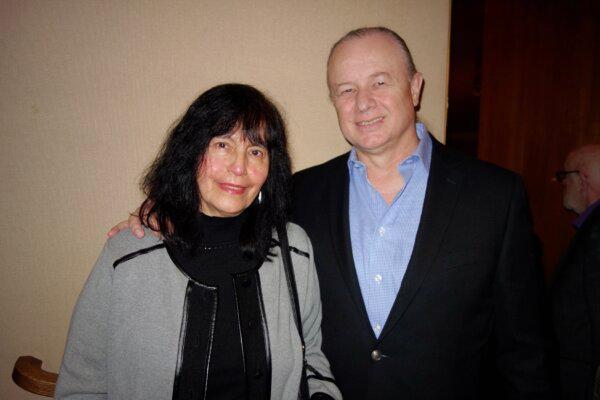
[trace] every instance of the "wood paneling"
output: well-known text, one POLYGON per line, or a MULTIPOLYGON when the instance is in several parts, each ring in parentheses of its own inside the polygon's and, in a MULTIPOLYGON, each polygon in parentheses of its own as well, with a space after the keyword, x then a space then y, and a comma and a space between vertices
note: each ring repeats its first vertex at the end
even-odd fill
POLYGON ((554 171, 561 169, 566 154, 573 148, 585 143, 600 142, 600 73, 598 40, 599 2, 583 1, 547 1, 487 0, 485 10, 478 157, 518 172, 523 176, 528 190, 536 232, 541 239, 546 277, 551 275, 573 232, 569 222, 575 217, 563 210, 560 184, 551 181, 554 171))
POLYGON ((477 140, 479 124, 479 116, 481 85, 481 68, 483 44, 484 2, 480 0, 456 0, 452 2, 451 25, 450 60, 448 91, 448 111, 446 131, 446 145, 470 156, 477 157, 477 140))

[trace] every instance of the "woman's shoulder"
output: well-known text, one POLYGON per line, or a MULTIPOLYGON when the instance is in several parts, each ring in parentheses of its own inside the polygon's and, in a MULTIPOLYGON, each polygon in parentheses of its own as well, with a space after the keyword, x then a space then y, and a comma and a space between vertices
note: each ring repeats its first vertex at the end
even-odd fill
POLYGON ((308 251, 310 246, 310 239, 304 229, 298 225, 292 222, 288 222, 286 226, 287 231, 288 239, 290 246, 301 247, 306 251, 308 251))
POLYGON ((145 234, 143 238, 137 238, 129 229, 125 229, 120 232, 106 241, 105 250, 109 251, 115 262, 124 257, 131 257, 139 253, 144 253, 164 247, 164 242, 160 239, 154 236, 152 231, 144 226, 144 232, 145 234))

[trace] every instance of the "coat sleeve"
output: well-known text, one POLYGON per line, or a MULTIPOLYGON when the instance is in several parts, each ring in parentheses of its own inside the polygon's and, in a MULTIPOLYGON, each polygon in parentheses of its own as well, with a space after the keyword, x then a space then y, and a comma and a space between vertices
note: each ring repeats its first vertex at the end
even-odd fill
POLYGON ((307 267, 304 272, 307 276, 307 280, 306 291, 300 307, 302 320, 307 366, 307 374, 309 389, 311 395, 311 399, 342 399, 342 395, 336 385, 331 372, 329 363, 322 351, 321 320, 322 313, 321 308, 321 301, 318 280, 316 273, 312 246, 307 236, 306 239, 306 247, 308 250, 307 267))
POLYGON ((553 399, 553 392, 551 388, 548 360, 548 342, 544 327, 544 281, 535 251, 535 244, 528 206, 521 178, 515 178, 508 215, 505 224, 493 287, 495 314, 495 334, 497 367, 505 383, 506 390, 505 399, 553 399))
POLYGON ((67 340, 55 393, 55 398, 73 400, 82 399, 107 399, 107 360, 108 320, 113 271, 112 262, 114 258, 111 253, 110 240, 105 246, 84 286, 73 312, 67 340))

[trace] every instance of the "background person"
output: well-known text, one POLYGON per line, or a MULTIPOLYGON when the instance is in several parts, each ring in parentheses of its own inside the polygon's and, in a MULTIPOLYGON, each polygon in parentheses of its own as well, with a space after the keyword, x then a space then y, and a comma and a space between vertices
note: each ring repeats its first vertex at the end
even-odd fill
POLYGON ((562 399, 592 399, 595 379, 600 363, 600 144, 583 146, 569 153, 565 161, 563 171, 558 171, 556 176, 563 186, 563 206, 579 216, 572 222, 577 231, 559 265, 553 285, 553 321, 558 347, 560 380, 562 399))
MULTIPOLYGON (((229 84, 212 88, 196 99, 169 135, 160 154, 148 171, 142 185, 147 197, 141 207, 164 239, 148 235, 141 241, 124 231, 108 240, 75 307, 56 391, 57 399, 76 397, 134 399, 297 399, 303 363, 302 346, 291 310, 289 292, 279 248, 274 246, 273 233, 276 227, 285 225, 290 171, 284 124, 275 106, 259 91, 247 85, 229 84)), ((310 393, 317 399, 342 398, 332 380, 328 363, 321 351, 321 307, 311 245, 304 231, 295 225, 287 224, 303 324, 310 393)))

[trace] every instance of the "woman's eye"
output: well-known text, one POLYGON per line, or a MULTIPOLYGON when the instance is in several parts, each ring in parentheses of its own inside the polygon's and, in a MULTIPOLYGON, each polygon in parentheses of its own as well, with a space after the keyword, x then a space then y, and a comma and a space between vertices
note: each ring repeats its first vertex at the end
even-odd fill
POLYGON ((262 157, 264 155, 264 151, 260 149, 252 149, 251 151, 250 149, 250 154, 255 157, 262 157))
POLYGON ((222 142, 218 141, 220 142, 215 142, 215 144, 214 144, 216 148, 220 149, 224 149, 228 147, 228 144, 226 142, 222 142))

